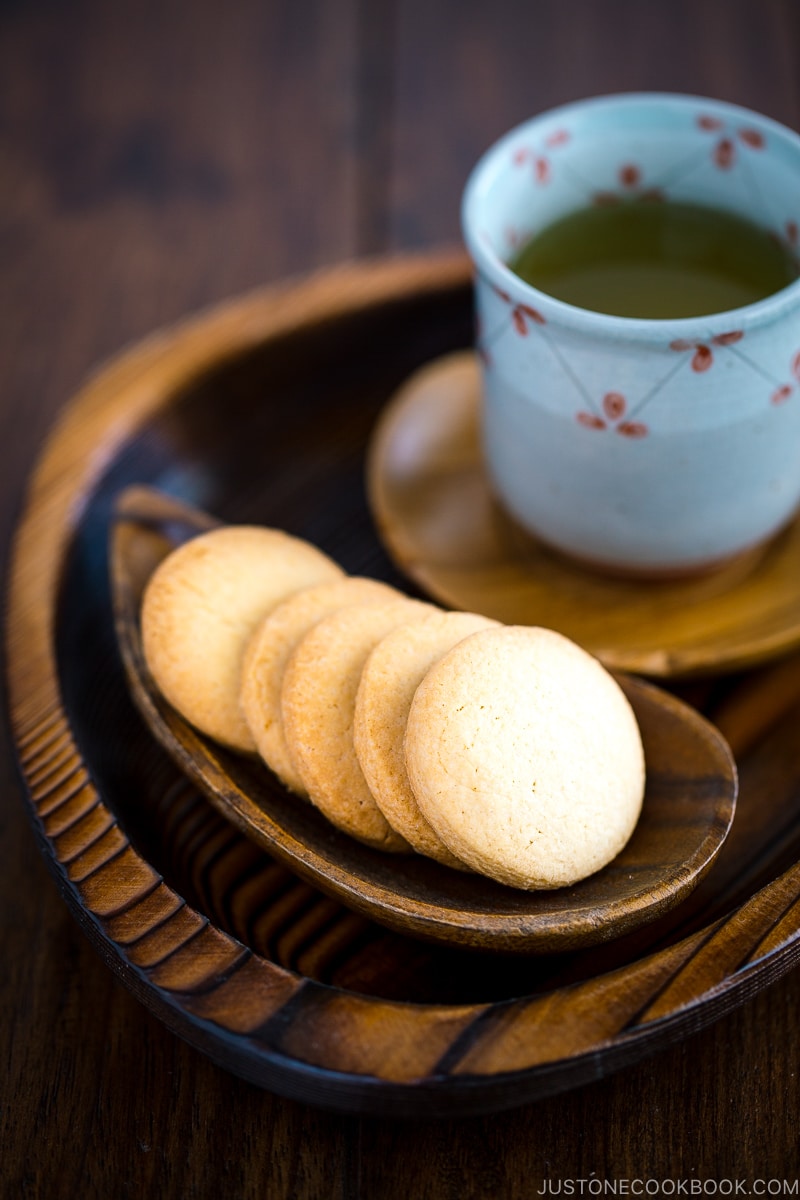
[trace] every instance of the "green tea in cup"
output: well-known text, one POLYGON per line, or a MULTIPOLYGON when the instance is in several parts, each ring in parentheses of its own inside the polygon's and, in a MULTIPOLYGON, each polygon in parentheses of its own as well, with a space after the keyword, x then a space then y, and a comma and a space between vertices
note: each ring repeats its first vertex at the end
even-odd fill
MULTIPOLYGON (((605 570, 658 577, 711 569, 766 541, 800 510, 800 136, 765 117, 725 102, 670 94, 632 94, 581 101, 541 114, 506 134, 485 154, 470 176, 463 202, 464 234, 475 269, 475 298, 482 383, 481 438, 493 495, 520 525, 541 542, 605 570)), ((618 619, 611 610, 597 613, 600 623, 618 619)))
POLYGON ((794 282, 798 275, 797 264, 787 245, 752 221, 736 213, 696 204, 645 197, 609 199, 567 214, 534 235, 508 264, 526 282, 554 297, 577 307, 616 316, 661 319, 687 318, 728 311, 760 301, 794 282))

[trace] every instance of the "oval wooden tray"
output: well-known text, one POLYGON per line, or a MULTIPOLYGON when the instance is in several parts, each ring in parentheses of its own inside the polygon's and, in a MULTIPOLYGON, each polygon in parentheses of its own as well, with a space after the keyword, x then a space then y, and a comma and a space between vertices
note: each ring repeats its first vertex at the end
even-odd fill
POLYGON ((370 430, 389 395, 421 364, 470 342, 469 274, 460 258, 358 265, 243 299, 147 341, 102 370, 67 408, 36 470, 16 540, 8 612, 8 690, 11 718, 33 828, 62 893, 104 959, 136 995, 174 1030, 230 1070, 273 1090, 328 1106, 368 1112, 457 1114, 508 1107, 610 1072, 707 1023, 786 971, 800 956, 800 836, 794 803, 800 776, 800 670, 796 661, 692 691, 738 751, 741 800, 731 833, 712 870, 688 900, 653 925, 599 948, 546 958, 514 959, 433 947, 382 930, 296 879, 226 823, 180 774, 147 733, 130 703, 115 645, 108 585, 107 543, 113 498, 130 483, 153 484, 227 520, 272 523, 315 541, 351 571, 400 582, 371 525, 364 494, 363 461, 370 430))

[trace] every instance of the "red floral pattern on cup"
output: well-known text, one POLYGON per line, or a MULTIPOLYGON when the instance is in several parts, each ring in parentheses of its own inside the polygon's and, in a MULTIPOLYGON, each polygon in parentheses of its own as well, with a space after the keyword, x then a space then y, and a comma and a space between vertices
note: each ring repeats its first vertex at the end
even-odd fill
POLYGON ((692 370, 698 373, 706 372, 713 364, 714 357, 711 347, 708 342, 719 347, 729 346, 738 342, 744 337, 744 331, 731 331, 711 337, 708 341, 678 339, 670 343, 670 349, 677 352, 694 351, 691 363, 692 370))
POLYGON ((585 411, 579 411, 576 418, 579 424, 586 428, 594 430, 605 430, 612 428, 621 435, 630 438, 641 438, 647 435, 648 429, 646 425, 640 422, 621 419, 626 412, 627 404, 624 396, 617 392, 609 392, 603 397, 602 406, 605 418, 593 413, 585 411))
MULTIPOLYGON (((794 387, 790 382, 777 386, 771 397, 772 404, 779 405, 785 403, 793 393, 794 387)), ((793 357, 790 367, 791 372, 797 381, 800 382, 800 350, 793 357)))
POLYGON ((661 189, 654 187, 642 187, 642 172, 639 166, 633 163, 625 163, 618 169, 617 178, 622 192, 603 191, 595 192, 592 196, 592 202, 597 205, 603 205, 616 204, 626 198, 634 198, 651 201, 663 201, 665 197, 661 189))
POLYGON ((492 289, 500 299, 511 306, 511 317, 514 328, 520 336, 527 336, 529 331, 528 320, 538 325, 547 324, 544 316, 536 309, 531 306, 520 303, 515 303, 507 292, 491 283, 492 289))
POLYGON ((522 336, 527 336, 529 330, 528 323, 529 320, 539 325, 545 325, 545 319, 539 311, 530 306, 523 304, 517 304, 513 307, 511 315, 516 332, 522 336))
POLYGON ((755 129, 744 127, 731 131, 721 119, 705 114, 697 116, 697 127, 707 132, 723 134, 715 143, 712 149, 712 160, 719 169, 728 170, 735 164, 737 153, 737 137, 742 144, 754 150, 761 150, 764 146, 764 138, 761 132, 755 129))
MULTIPOLYGON (((714 164, 723 171, 732 168, 746 151, 761 151, 766 145, 765 135, 756 129, 737 124, 735 117, 725 119, 702 113, 693 117, 699 130, 712 136, 711 154, 714 164)), ((629 438, 642 438, 651 431, 641 420, 625 419, 627 402, 620 392, 607 392, 596 412, 585 384, 577 381, 587 400, 587 408, 575 414, 578 424, 594 430, 612 429, 629 438)), ((545 326, 546 320, 542 313, 528 304, 517 303, 510 294, 495 284, 489 285, 508 308, 510 323, 501 322, 489 336, 476 338, 479 353, 486 367, 492 367, 494 359, 489 347, 511 326, 510 336, 527 338, 534 326, 545 326)), ((628 198, 663 200, 665 196, 661 188, 645 185, 645 167, 635 161, 624 161, 615 168, 616 190, 595 192, 590 198, 597 204, 617 204, 628 198)), ((513 153, 514 165, 531 169, 534 182, 540 185, 550 182, 554 150, 572 141, 568 129, 560 128, 530 144, 519 146, 513 153)), ((691 340, 677 339, 669 344, 672 351, 688 354, 688 365, 695 374, 704 374, 710 370, 722 349, 733 346, 744 338, 744 330, 730 330, 723 333, 691 340)), ((737 351, 738 357, 761 375, 771 380, 771 392, 766 393, 773 405, 782 405, 792 397, 800 381, 800 350, 790 364, 792 377, 788 382, 769 373, 742 351, 737 351)), ((800 260, 800 231, 797 218, 787 218, 772 235, 800 260)), ((503 231, 505 243, 512 252, 525 240, 517 226, 507 225, 503 231)), ((649 400, 649 395, 635 404, 638 413, 649 400)))
POLYGON ((520 146, 514 151, 513 158, 514 165, 521 166, 530 163, 532 167, 534 179, 538 185, 546 185, 551 179, 551 164, 550 159, 546 151, 560 147, 570 140, 570 132, 562 127, 550 133, 544 140, 541 148, 520 146))

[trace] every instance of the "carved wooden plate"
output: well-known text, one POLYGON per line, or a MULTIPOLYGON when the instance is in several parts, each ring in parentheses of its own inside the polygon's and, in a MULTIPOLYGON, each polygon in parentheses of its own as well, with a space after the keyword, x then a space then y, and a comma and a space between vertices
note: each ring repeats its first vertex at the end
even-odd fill
POLYGON ((647 780, 641 815, 631 840, 607 867, 570 887, 532 893, 506 887, 480 875, 452 870, 420 855, 387 855, 339 832, 312 805, 299 802, 259 760, 229 752, 191 727, 165 700, 146 669, 139 620, 142 599, 149 577, 170 550, 216 524, 208 515, 154 489, 135 486, 121 493, 115 506, 111 551, 112 592, 117 634, 132 697, 156 739, 224 817, 301 876, 355 910, 391 928, 442 944, 512 952, 557 952, 610 940, 672 909, 706 874, 729 832, 735 809, 736 771, 727 747, 713 726, 677 698, 639 679, 619 678, 636 715, 644 746, 647 780))
POLYGON ((375 419, 394 391, 418 366, 469 343, 471 314, 468 274, 461 260, 423 260, 348 267, 302 283, 245 298, 148 341, 102 370, 68 406, 35 472, 16 540, 7 621, 8 690, 11 718, 33 828, 66 900, 107 963, 154 1013, 215 1061, 273 1090, 328 1106, 369 1112, 454 1114, 503 1108, 598 1077, 700 1027, 777 977, 800 958, 800 834, 795 806, 800 770, 798 667, 794 662, 692 692, 738 750, 740 800, 729 838, 700 886, 666 917, 603 946, 541 958, 493 956, 474 950, 433 946, 381 928, 300 880, 223 820, 152 739, 129 699, 115 641, 108 584, 108 540, 113 499, 130 482, 153 484, 227 520, 271 523, 315 541, 353 573, 376 575, 402 585, 372 526, 364 494, 364 454, 375 419))

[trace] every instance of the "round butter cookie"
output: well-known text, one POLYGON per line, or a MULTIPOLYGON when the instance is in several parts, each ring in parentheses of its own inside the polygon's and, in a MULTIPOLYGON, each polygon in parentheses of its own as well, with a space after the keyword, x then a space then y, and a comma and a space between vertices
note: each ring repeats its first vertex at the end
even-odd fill
POLYGON ((437 612, 401 626, 389 633, 372 651, 363 670, 356 699, 354 727, 354 744, 360 765, 374 798, 389 823, 416 851, 452 867, 467 869, 447 848, 421 813, 408 779, 404 753, 404 738, 411 704, 418 685, 433 665, 459 642, 476 631, 496 626, 498 622, 476 614, 460 612, 437 612))
POLYGON ((337 564, 309 543, 277 530, 248 526, 227 526, 205 533, 180 546, 162 562, 150 578, 144 597, 141 618, 144 655, 153 679, 167 700, 194 726, 216 740, 238 751, 254 752, 257 747, 239 706, 241 664, 245 647, 264 614, 297 589, 345 576, 337 564))
POLYGON ((636 719, 623 692, 598 661, 563 636, 541 628, 511 626, 477 632, 450 651, 430 670, 416 692, 409 715, 404 749, 409 777, 419 808, 452 853, 474 869, 511 886, 527 889, 554 888, 571 884, 595 872, 613 859, 629 839, 640 813, 644 789, 644 756, 636 719))
POLYGON ((409 598, 390 603, 347 607, 323 619, 298 643, 285 669, 281 697, 282 717, 287 746, 310 799, 334 825, 361 841, 384 850, 408 851, 408 844, 390 826, 376 804, 359 765, 353 742, 353 722, 356 696, 362 669, 372 649, 388 632, 417 614, 434 611, 432 606, 409 598))
POLYGON ((284 734, 280 703, 282 681, 287 662, 296 645, 314 625, 324 617, 349 605, 379 603, 402 599, 401 594, 390 585, 366 578, 346 577, 296 592, 267 614, 250 640, 245 652, 242 669, 241 707, 261 757, 289 789, 304 797, 306 791, 291 757, 284 734))

